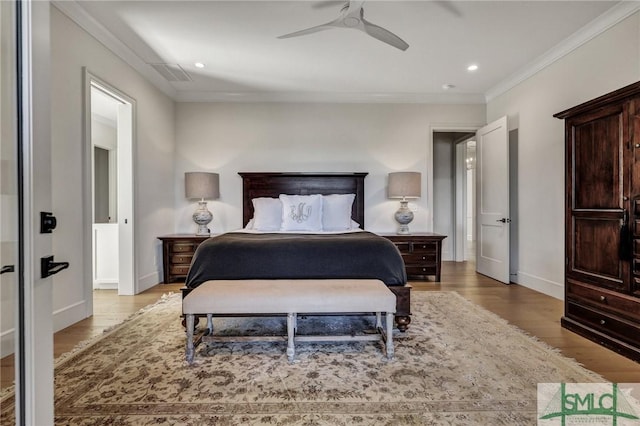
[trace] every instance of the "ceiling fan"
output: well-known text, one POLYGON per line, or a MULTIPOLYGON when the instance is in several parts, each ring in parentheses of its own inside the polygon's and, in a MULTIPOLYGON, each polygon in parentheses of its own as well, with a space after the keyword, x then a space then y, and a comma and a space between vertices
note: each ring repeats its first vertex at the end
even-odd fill
POLYGON ((356 29, 364 32, 372 37, 399 49, 405 51, 409 46, 406 42, 396 35, 389 31, 364 19, 363 1, 357 1, 353 0, 348 2, 341 8, 340 16, 336 19, 327 23, 298 31, 283 35, 278 37, 280 39, 296 37, 334 28, 341 28, 356 29))

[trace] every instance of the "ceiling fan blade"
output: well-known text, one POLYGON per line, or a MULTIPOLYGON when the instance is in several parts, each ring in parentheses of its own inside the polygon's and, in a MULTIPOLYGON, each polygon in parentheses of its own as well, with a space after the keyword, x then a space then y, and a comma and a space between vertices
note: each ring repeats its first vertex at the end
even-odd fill
POLYGON ((305 29, 297 31, 276 37, 279 39, 282 39, 296 37, 310 34, 334 28, 333 22, 328 23, 320 25, 305 29))
POLYGON ((379 26, 369 22, 362 18, 363 28, 364 31, 371 36, 381 41, 399 49, 405 51, 410 45, 396 35, 389 31, 379 26))
POLYGON ((457 17, 461 17, 463 16, 461 12, 458 8, 452 1, 446 0, 435 0, 434 3, 453 15, 457 17))

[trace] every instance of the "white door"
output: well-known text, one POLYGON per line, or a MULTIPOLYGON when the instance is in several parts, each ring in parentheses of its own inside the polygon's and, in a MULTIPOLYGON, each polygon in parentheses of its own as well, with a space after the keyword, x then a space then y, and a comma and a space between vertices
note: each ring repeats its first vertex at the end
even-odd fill
POLYGON ((117 153, 118 158, 117 163, 118 188, 117 193, 119 256, 119 276, 118 295, 133 295, 137 293, 135 278, 134 245, 134 225, 133 220, 134 216, 133 207, 134 202, 133 181, 133 107, 131 102, 124 102, 118 106, 117 133, 118 148, 117 153))
POLYGON ((476 161, 477 245, 476 250, 477 266, 477 272, 495 279, 504 283, 509 283, 509 230, 510 226, 509 211, 509 161, 507 117, 502 117, 477 131, 476 161))
POLYGON ((2 130, 2 219, 0 240, 3 248, 2 267, 13 267, 14 271, 2 274, 2 285, 8 282, 15 287, 15 308, 12 313, 15 338, 15 423, 19 425, 53 425, 53 345, 52 280, 41 276, 41 258, 52 255, 52 234, 40 233, 40 212, 51 212, 51 144, 50 125, 49 2, 35 1, 2 1, 0 5, 2 48, 2 130), (14 227, 7 230, 5 226, 12 222, 14 227), (5 61, 13 63, 5 69, 5 61), (5 24, 11 28, 6 32, 5 24))

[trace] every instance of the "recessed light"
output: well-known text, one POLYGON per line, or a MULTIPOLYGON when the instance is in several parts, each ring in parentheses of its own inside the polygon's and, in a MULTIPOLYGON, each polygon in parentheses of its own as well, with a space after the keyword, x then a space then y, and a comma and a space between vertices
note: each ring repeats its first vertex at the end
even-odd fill
POLYGON ((478 69, 478 65, 474 64, 467 66, 467 70, 472 72, 477 70, 478 69))
POLYGON ((442 85, 442 89, 447 90, 448 90, 452 89, 456 87, 454 84, 451 84, 447 83, 442 85))
POLYGON ((204 68, 205 66, 204 64, 200 62, 196 62, 194 65, 196 66, 194 67, 200 68, 204 68))

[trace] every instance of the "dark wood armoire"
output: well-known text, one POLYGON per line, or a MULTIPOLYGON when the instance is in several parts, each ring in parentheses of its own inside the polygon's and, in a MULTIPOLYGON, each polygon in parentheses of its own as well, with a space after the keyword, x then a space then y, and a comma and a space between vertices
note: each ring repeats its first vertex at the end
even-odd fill
POLYGON ((636 360, 640 360, 640 82, 639 82, 553 115, 565 120, 566 168, 565 240, 566 244, 565 275, 565 313, 561 322, 564 327, 636 360))

